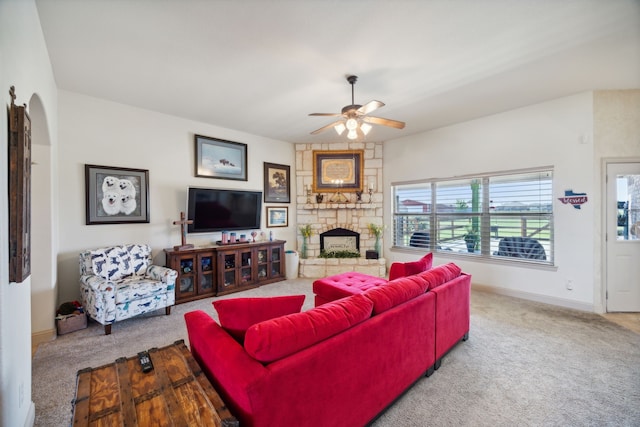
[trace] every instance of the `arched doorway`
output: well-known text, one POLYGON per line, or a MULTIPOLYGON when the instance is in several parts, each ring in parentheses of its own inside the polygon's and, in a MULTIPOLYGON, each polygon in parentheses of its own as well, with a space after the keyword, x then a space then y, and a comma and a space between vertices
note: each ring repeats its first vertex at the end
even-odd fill
POLYGON ((32 127, 31 206, 31 327, 34 348, 37 343, 52 340, 55 336, 55 312, 57 304, 57 294, 54 233, 54 208, 53 204, 54 166, 51 139, 45 110, 39 96, 35 93, 30 99, 28 107, 32 127))

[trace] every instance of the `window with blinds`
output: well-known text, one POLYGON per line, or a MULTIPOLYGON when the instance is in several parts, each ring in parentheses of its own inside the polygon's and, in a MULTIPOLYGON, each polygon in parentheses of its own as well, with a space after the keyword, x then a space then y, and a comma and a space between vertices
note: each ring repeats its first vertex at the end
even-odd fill
POLYGON ((418 182, 394 184, 392 188, 394 199, 393 230, 394 246, 426 251, 449 252, 469 256, 498 258, 508 260, 553 264, 553 218, 552 183, 553 171, 549 169, 518 171, 480 175, 464 178, 429 180, 418 182))

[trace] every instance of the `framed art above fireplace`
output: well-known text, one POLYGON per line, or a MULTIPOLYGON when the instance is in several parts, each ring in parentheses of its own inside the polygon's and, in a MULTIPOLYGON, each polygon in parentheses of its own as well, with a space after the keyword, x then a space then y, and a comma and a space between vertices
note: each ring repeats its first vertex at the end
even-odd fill
POLYGON ((363 150, 317 151, 313 150, 313 191, 317 193, 326 192, 354 192, 363 190, 363 171, 364 167, 363 150))

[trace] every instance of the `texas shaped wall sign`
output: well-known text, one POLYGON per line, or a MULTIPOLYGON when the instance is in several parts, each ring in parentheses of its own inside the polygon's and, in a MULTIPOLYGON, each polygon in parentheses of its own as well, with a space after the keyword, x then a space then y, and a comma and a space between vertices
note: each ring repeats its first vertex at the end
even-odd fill
POLYGON ((564 204, 570 204, 576 209, 580 209, 582 204, 586 203, 588 199, 586 193, 575 193, 571 190, 565 190, 565 197, 557 198, 564 204))

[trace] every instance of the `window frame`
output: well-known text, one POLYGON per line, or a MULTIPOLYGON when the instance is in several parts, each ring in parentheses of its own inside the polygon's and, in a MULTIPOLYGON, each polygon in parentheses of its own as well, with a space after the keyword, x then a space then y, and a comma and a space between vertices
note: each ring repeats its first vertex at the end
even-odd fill
POLYGON ((537 267, 555 267, 554 244, 554 205, 553 200, 554 170, 552 166, 541 167, 441 178, 397 182, 391 183, 392 205, 392 222, 391 237, 393 250, 427 252, 449 256, 511 264, 517 263, 537 267), (540 199, 541 203, 533 212, 520 211, 514 212, 494 210, 491 200, 491 179, 501 179, 535 173, 540 174, 538 180, 543 183, 545 173, 551 183, 540 189, 536 196, 540 199), (497 220, 507 221, 511 219, 519 219, 526 237, 531 237, 543 246, 546 259, 532 259, 498 255, 499 229, 491 225, 497 220), (473 180, 480 180, 480 201, 477 212, 467 208, 459 211, 442 209, 442 205, 438 205, 438 186, 473 180), (477 222, 480 232, 479 249, 472 252, 464 249, 464 241, 460 247, 459 236, 453 246, 441 246, 443 227, 437 227, 445 217, 451 223, 451 230, 462 228, 458 225, 464 218, 471 224, 471 218, 478 218, 477 222), (419 199, 430 204, 426 207, 421 208, 427 212, 404 212, 399 208, 398 191, 421 185, 428 186, 429 190, 424 192, 425 198, 419 199), (412 234, 420 231, 429 232, 418 247, 411 239, 412 234), (527 227, 527 221, 533 221, 537 226, 527 227), (411 222, 417 224, 415 229, 408 228, 411 222), (533 237, 544 233, 545 239, 533 237), (530 235, 526 232, 529 228, 533 230, 530 235), (434 240, 429 236, 438 236, 434 240))

